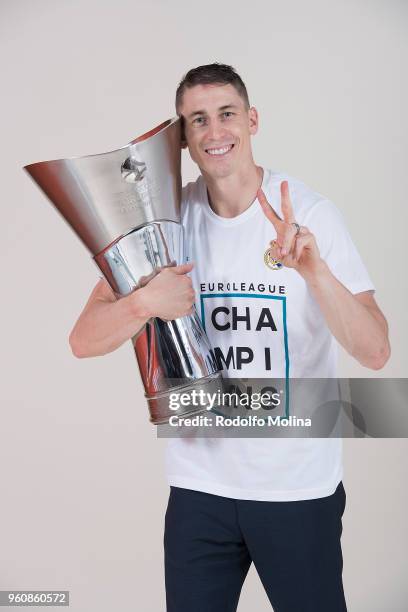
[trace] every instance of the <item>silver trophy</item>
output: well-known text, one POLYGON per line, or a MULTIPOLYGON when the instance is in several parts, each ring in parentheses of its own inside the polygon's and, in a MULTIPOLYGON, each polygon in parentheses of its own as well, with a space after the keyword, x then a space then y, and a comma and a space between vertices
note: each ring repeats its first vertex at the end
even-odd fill
MULTIPOLYGON (((163 268, 185 262, 183 228, 180 222, 181 176, 181 133, 179 117, 168 120, 119 149, 106 153, 34 163, 24 167, 82 241, 118 298, 126 295, 149 282, 163 268)), ((174 409, 169 400, 170 394, 190 393, 194 397, 204 397, 204 393, 219 389, 220 373, 211 346, 195 309, 194 314, 170 321, 152 317, 132 340, 150 412, 150 419, 154 424, 167 423, 171 415, 184 416, 202 412, 207 406, 194 402, 174 409)))

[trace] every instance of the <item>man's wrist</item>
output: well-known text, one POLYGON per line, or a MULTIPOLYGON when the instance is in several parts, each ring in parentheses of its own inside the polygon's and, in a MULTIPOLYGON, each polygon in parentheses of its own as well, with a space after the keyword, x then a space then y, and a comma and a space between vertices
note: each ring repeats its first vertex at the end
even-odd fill
POLYGON ((303 270, 299 270, 299 272, 303 278, 309 285, 314 286, 318 286, 330 273, 329 267, 323 259, 319 259, 313 267, 303 270))
POLYGON ((147 294, 146 287, 141 288, 137 289, 130 295, 131 301, 131 305, 132 311, 136 317, 144 319, 149 320, 153 315, 149 307, 149 302, 147 294))

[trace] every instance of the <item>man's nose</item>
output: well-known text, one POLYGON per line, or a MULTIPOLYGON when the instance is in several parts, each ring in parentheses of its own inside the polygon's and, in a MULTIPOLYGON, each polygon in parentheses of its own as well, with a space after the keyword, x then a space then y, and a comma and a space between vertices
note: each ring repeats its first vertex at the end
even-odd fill
POLYGON ((214 120, 209 122, 207 133, 207 138, 214 141, 218 141, 221 140, 224 134, 224 127, 218 120, 214 120))

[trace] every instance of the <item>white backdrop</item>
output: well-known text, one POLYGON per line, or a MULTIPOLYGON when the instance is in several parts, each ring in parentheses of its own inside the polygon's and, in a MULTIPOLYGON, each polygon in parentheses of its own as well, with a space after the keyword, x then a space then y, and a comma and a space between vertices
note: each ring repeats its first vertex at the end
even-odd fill
MULTIPOLYGON (((67 336, 97 279, 95 267, 82 246, 22 170, 23 165, 39 160, 107 151, 119 147, 174 114, 174 93, 179 80, 189 68, 214 61, 232 64, 241 75, 260 114, 260 131, 253 141, 256 163, 295 175, 332 200, 344 214, 351 233, 377 288, 377 299, 389 321, 393 355, 383 371, 367 371, 343 353, 340 372, 346 376, 407 377, 407 327, 406 316, 407 288, 406 256, 407 201, 407 2, 394 0, 292 0, 216 1, 198 2, 63 0, 0 0, 2 264, 2 358, 0 476, 0 589, 70 589, 72 611, 160 612, 165 609, 162 542, 164 513, 168 494, 163 467, 164 440, 158 440, 150 422, 130 342, 104 358, 77 360, 71 355, 67 336)), ((407 441, 403 440, 350 440, 345 442, 345 485, 348 497, 343 536, 345 590, 352 612, 402 612, 408 608, 406 506, 407 441)), ((271 609, 255 572, 251 570, 243 589, 239 611, 271 609)), ((197 170, 185 152, 183 175, 186 182, 197 175, 197 170)))

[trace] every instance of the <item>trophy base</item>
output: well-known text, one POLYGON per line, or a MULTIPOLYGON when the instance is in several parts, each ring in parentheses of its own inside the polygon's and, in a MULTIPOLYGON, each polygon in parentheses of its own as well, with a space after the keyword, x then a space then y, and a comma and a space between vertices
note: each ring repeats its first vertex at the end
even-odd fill
POLYGON ((222 388, 222 377, 220 371, 205 377, 201 378, 192 383, 184 384, 172 387, 164 392, 159 393, 152 395, 145 395, 147 400, 150 413, 150 420, 154 425, 165 424, 169 422, 170 417, 175 416, 181 418, 202 413, 207 411, 207 402, 202 399, 208 396, 205 394, 214 394, 219 392, 222 388), (176 401, 178 406, 173 405, 176 401), (183 402, 188 405, 183 405, 183 402))

